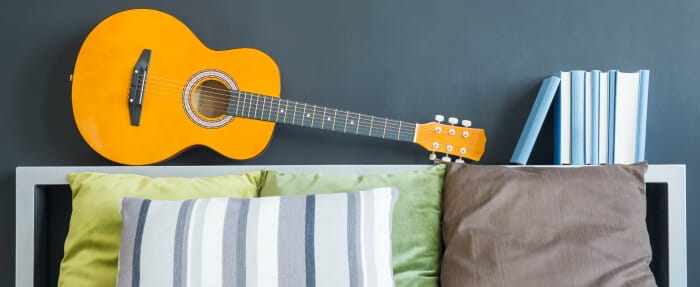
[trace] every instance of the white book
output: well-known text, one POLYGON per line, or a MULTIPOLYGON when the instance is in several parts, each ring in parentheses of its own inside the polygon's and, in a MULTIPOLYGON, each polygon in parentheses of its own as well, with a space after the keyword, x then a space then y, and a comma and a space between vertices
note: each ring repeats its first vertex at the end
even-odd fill
POLYGON ((555 159, 556 163, 566 165, 571 164, 571 84, 571 72, 561 72, 560 76, 561 80, 560 92, 559 111, 558 138, 555 139, 558 150, 558 154, 555 155, 555 159))
POLYGON ((614 163, 621 163, 623 164, 634 163, 636 159, 637 128, 638 120, 639 98, 640 75, 639 72, 627 73, 617 71, 615 98, 615 116, 614 139, 614 163))
POLYGON ((608 137, 609 119, 608 121, 609 113, 609 95, 608 91, 609 87, 609 79, 608 72, 600 72, 600 83, 599 118, 599 138, 599 164, 607 164, 608 150, 608 137))
POLYGON ((592 107, 592 84, 591 71, 585 72, 585 77, 584 108, 584 163, 589 166, 592 162, 592 144, 593 146, 592 137, 592 116, 593 112, 592 107))

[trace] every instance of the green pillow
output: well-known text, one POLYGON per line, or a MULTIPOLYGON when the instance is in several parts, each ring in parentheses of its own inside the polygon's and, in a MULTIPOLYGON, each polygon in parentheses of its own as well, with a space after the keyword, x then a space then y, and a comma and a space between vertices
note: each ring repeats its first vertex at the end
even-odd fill
POLYGON ((234 175, 200 178, 151 178, 137 175, 92 173, 69 173, 68 178, 72 191, 72 211, 69 228, 64 247, 64 256, 60 265, 59 286, 115 286, 122 224, 120 209, 122 198, 126 196, 162 200, 181 200, 193 198, 234 197, 252 198, 256 196, 258 186, 262 177, 262 171, 234 175))
POLYGON ((299 173, 289 174, 268 170, 261 186, 260 196, 304 195, 309 194, 344 192, 388 186, 396 187, 400 193, 394 209, 392 231, 393 266, 394 276, 397 287, 417 286, 419 287, 438 286, 439 270, 439 263, 441 252, 441 232, 440 228, 441 212, 441 194, 445 165, 438 165, 429 169, 419 170, 404 173, 360 176, 314 174, 315 173, 299 173))

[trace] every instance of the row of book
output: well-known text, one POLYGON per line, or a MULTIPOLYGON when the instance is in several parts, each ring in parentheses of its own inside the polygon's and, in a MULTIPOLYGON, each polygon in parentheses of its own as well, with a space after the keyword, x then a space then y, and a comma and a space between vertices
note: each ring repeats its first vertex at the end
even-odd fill
POLYGON ((575 70, 562 72, 557 76, 552 76, 544 79, 511 159, 516 164, 526 164, 550 106, 554 109, 554 164, 575 165, 591 165, 641 162, 645 157, 645 146, 649 77, 649 71, 622 72, 614 70, 603 72, 596 70, 589 71, 575 70))

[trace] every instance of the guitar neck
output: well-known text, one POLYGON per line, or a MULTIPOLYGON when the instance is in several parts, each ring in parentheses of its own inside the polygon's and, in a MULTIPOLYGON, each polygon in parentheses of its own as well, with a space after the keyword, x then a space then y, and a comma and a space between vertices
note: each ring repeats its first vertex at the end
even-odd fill
POLYGON ((232 91, 226 114, 235 116, 279 123, 320 129, 351 134, 361 135, 406 142, 415 142, 416 124, 402 121, 331 108, 241 91, 232 91))

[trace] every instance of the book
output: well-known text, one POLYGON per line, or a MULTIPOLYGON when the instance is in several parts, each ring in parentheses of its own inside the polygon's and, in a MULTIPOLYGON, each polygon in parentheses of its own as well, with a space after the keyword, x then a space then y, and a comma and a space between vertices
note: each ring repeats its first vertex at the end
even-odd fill
POLYGON ((580 70, 571 71, 571 165, 583 165, 585 162, 585 149, 584 145, 585 141, 585 131, 584 127, 585 115, 585 72, 580 70))
POLYGON ((641 70, 640 73, 639 101, 638 120, 637 137, 636 150, 636 154, 635 161, 640 162, 645 160, 645 151, 646 133, 647 113, 648 97, 649 75, 649 70, 641 70))
POLYGON ((616 78, 617 70, 610 70, 608 73, 608 150, 607 163, 611 164, 615 163, 614 157, 615 137, 614 135, 615 131, 615 117, 616 95, 616 78))
POLYGON ((600 72, 599 91, 599 102, 598 147, 598 158, 598 164, 604 164, 608 163, 608 130, 609 126, 608 122, 609 112, 609 98, 608 96, 609 92, 608 87, 609 83, 608 76, 608 72, 600 72))
POLYGON ((516 145, 510 161, 517 164, 526 165, 529 158, 544 121, 547 113, 559 88, 560 82, 560 78, 556 76, 550 76, 542 81, 539 91, 536 97, 519 139, 516 145))
POLYGON ((637 130, 639 119, 640 72, 617 72, 616 79, 614 116, 615 114, 614 149, 614 163, 618 163, 627 164, 635 162, 636 158, 637 134, 637 130))
POLYGON ((584 92, 584 164, 590 165, 592 161, 592 75, 590 71, 585 71, 584 92))
POLYGON ((560 74, 560 90, 555 107, 554 122, 554 163, 557 164, 566 165, 571 164, 571 72, 562 71, 560 74))
POLYGON ((586 122, 590 124, 590 141, 587 141, 587 144, 590 144, 590 160, 587 164, 597 165, 600 163, 599 158, 599 131, 600 127, 599 123, 600 117, 599 115, 600 111, 600 70, 594 70, 590 72, 590 96, 591 94, 590 103, 590 121, 586 122))

